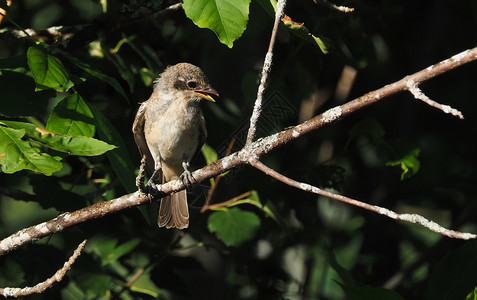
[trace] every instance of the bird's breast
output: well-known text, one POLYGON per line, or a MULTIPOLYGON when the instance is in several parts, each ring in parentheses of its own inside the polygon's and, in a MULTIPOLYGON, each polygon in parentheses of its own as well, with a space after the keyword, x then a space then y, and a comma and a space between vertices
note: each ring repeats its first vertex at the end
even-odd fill
POLYGON ((160 157, 162 161, 170 165, 181 165, 184 160, 190 161, 196 150, 199 146, 201 122, 204 122, 203 116, 198 103, 185 103, 189 105, 183 105, 180 101, 176 101, 163 112, 158 113, 162 115, 159 118, 155 117, 148 118, 151 126, 145 126, 151 129, 147 135, 146 140, 153 156, 160 157))

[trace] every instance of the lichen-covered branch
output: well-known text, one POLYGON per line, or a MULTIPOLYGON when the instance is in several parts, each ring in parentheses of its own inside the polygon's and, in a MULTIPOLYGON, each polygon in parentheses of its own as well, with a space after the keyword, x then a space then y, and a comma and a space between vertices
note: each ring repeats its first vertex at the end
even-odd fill
POLYGON ((32 287, 16 288, 4 287, 6 288, 0 288, 0 295, 7 297, 14 297, 25 296, 37 293, 41 293, 51 286, 56 282, 60 282, 66 274, 78 257, 79 257, 83 250, 87 241, 85 240, 79 244, 77 248, 62 268, 57 271, 53 276, 42 282, 32 287))
POLYGON ((284 9, 286 5, 286 0, 278 0, 274 24, 269 44, 269 46, 262 69, 261 80, 258 88, 257 97, 254 104, 254 108, 250 120, 250 125, 247 136, 246 142, 246 146, 250 146, 255 136, 257 123, 261 113, 262 109, 263 96, 271 69, 273 58, 273 50, 279 25, 282 17, 284 13, 284 9))
POLYGON ((259 161, 255 161, 250 164, 268 175, 288 185, 302 190, 308 192, 320 195, 362 208, 388 217, 394 219, 404 221, 421 225, 433 231, 449 237, 467 240, 477 238, 477 234, 465 233, 447 229, 434 222, 416 214, 400 214, 388 209, 363 202, 344 196, 320 189, 317 187, 304 183, 299 182, 287 177, 268 167, 259 161))

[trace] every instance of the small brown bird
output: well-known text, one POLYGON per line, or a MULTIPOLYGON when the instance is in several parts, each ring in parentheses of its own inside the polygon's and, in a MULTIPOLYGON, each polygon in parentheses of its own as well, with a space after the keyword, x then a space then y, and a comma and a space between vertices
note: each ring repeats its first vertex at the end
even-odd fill
MULTIPOLYGON (((179 63, 166 69, 155 82, 153 93, 147 101, 143 102, 138 111, 132 128, 136 143, 142 156, 146 155, 146 164, 148 171, 152 174, 147 185, 153 186, 173 180, 180 179, 186 184, 190 184, 193 178, 188 168, 191 161, 201 148, 205 141, 207 134, 205 121, 199 105, 200 100, 204 99, 215 102, 211 95, 218 96, 218 92, 210 85, 206 76, 200 68, 188 63, 179 63)), ((161 200, 158 222, 159 227, 184 229, 189 226, 189 215, 186 189, 165 197, 161 200)))

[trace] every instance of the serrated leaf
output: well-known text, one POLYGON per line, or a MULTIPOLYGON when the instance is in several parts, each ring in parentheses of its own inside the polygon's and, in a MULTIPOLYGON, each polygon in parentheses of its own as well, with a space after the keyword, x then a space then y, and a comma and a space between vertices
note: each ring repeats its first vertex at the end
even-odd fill
POLYGON ((208 221, 208 228, 210 232, 214 232, 227 246, 237 246, 251 239, 254 235, 260 224, 260 219, 254 213, 241 210, 237 208, 233 208, 215 212, 210 215, 208 221))
POLYGON ((76 137, 55 133, 39 128, 32 124, 28 123, 12 121, 0 121, 2 123, 12 128, 25 130, 27 136, 40 142, 45 146, 52 149, 72 155, 87 156, 93 156, 100 155, 117 147, 116 146, 108 144, 100 140, 82 136, 76 136, 76 137))
POLYGON ((198 27, 210 29, 215 32, 220 41, 221 42, 231 48, 232 48, 234 41, 242 35, 246 28, 248 20, 250 0, 184 0, 182 6, 187 17, 193 21, 198 27))
POLYGON ((35 92, 35 83, 32 78, 20 72, 2 70, 0 73, 0 89, 1 93, 0 102, 0 115, 11 117, 25 117, 34 115, 36 112, 45 110, 49 101, 55 94, 54 90, 50 90, 39 92, 35 92))
POLYGON ((60 60, 56 57, 48 53, 46 49, 40 46, 31 46, 27 52, 28 64, 34 79, 37 85, 37 90, 43 90, 48 88, 52 88, 57 90, 66 91, 74 85, 70 80, 69 73, 60 60))
POLYGON ((62 163, 45 153, 41 153, 39 149, 34 147, 29 142, 21 140, 25 134, 25 130, 21 129, 19 130, 0 126, 0 163, 2 171, 10 174, 24 169, 28 169, 33 171, 42 173, 49 176, 62 168, 62 163))
POLYGON ((308 42, 309 42, 318 46, 324 55, 328 53, 328 46, 324 41, 323 39, 310 33, 308 29, 304 26, 304 23, 301 23, 293 21, 289 16, 285 15, 284 15, 282 19, 283 24, 289 28, 293 34, 294 34, 308 42))
POLYGON ((477 241, 470 241, 447 255, 440 261, 432 272, 429 283, 430 290, 428 299, 439 300, 465 299, 468 293, 476 286, 477 280, 477 241))
POLYGON ((52 132, 59 133, 71 136, 78 136, 93 137, 95 133, 94 117, 89 107, 79 94, 75 93, 65 98, 57 104, 50 115, 45 130, 52 132))

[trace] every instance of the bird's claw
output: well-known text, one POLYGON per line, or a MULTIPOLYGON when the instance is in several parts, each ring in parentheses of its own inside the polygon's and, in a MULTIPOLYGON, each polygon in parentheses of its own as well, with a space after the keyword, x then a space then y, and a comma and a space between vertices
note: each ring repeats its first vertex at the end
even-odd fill
POLYGON ((157 184, 153 182, 151 181, 153 180, 149 180, 145 187, 145 192, 149 195, 154 198, 161 194, 160 193, 157 187, 157 184))
POLYGON ((182 181, 186 186, 190 186, 191 184, 196 182, 196 181, 191 172, 187 170, 185 170, 180 176, 180 178, 182 181))

